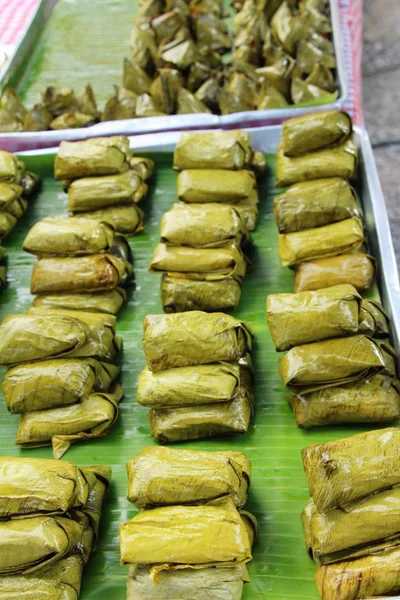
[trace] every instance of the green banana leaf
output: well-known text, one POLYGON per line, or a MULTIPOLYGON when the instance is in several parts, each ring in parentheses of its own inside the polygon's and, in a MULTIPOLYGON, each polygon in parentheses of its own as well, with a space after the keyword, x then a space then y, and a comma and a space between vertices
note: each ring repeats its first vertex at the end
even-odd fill
MULTIPOLYGON (((309 443, 339 439, 371 428, 354 426, 322 428, 306 431, 299 430, 287 401, 288 394, 279 377, 279 355, 275 351, 265 319, 266 294, 293 291, 293 271, 280 266, 277 244, 278 235, 273 213, 273 198, 280 190, 275 190, 275 157, 268 154, 268 175, 260 181, 260 216, 253 236, 255 247, 250 256, 252 267, 243 280, 243 291, 239 305, 233 315, 249 324, 255 336, 253 355, 256 372, 254 389, 256 410, 247 434, 181 443, 178 448, 221 451, 244 451, 252 463, 252 481, 246 509, 255 514, 261 526, 260 535, 253 548, 253 561, 248 565, 251 582, 244 585, 243 600, 318 600, 319 596, 314 579, 315 565, 308 556, 305 547, 300 515, 309 498, 300 452, 309 443)), ((120 566, 119 547, 117 541, 119 525, 134 516, 136 509, 127 501, 128 485, 125 467, 127 460, 155 442, 151 439, 148 409, 136 403, 137 378, 146 365, 141 344, 143 318, 149 313, 162 313, 159 285, 161 276, 147 272, 154 248, 159 240, 161 216, 176 202, 176 174, 172 169, 172 154, 148 154, 157 161, 155 173, 149 184, 149 193, 142 204, 145 214, 145 231, 129 239, 135 256, 136 290, 127 289, 128 301, 118 314, 117 330, 124 340, 121 381, 126 395, 120 406, 120 417, 105 438, 74 445, 68 451, 67 459, 81 466, 92 464, 109 464, 113 471, 111 488, 106 498, 97 546, 84 573, 80 600, 96 600, 100 597, 125 600, 128 569, 120 566)), ((36 222, 49 215, 67 214, 67 196, 52 176, 52 156, 43 155, 36 157, 23 157, 29 170, 42 173, 44 179, 42 192, 31 200, 27 212, 4 243, 8 262, 8 285, 0 297, 0 316, 26 310, 34 299, 29 292, 30 276, 35 257, 21 252, 22 243, 30 227, 36 222)), ((19 417, 8 413, 4 402, 0 402, 0 455, 52 458, 51 448, 20 449, 14 444, 19 417)))

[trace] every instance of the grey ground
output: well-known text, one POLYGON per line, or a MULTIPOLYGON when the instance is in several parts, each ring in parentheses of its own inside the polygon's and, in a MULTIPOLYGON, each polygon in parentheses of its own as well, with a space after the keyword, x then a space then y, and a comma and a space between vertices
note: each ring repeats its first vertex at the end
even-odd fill
POLYGON ((364 35, 363 58, 363 105, 365 122, 370 135, 388 211, 398 266, 400 267, 400 196, 398 192, 400 180, 400 0, 364 0, 364 35))

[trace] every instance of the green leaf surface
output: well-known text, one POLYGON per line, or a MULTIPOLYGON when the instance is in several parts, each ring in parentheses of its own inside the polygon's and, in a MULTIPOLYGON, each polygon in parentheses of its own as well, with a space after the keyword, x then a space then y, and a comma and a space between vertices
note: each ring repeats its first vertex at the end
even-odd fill
MULTIPOLYGON (((280 266, 277 247, 277 232, 272 208, 275 156, 268 156, 269 166, 268 174, 260 186, 260 212, 257 229, 254 233, 254 249, 250 255, 252 266, 244 281, 243 291, 239 307, 233 314, 250 325, 255 336, 254 348, 256 412, 248 434, 187 443, 178 446, 206 450, 238 449, 248 455, 253 467, 251 492, 247 508, 257 516, 261 527, 261 534, 254 547, 254 559, 250 565, 251 583, 245 586, 243 600, 318 600, 318 595, 313 578, 314 567, 305 550, 299 515, 309 496, 300 456, 301 449, 309 443, 328 441, 371 428, 342 427, 314 429, 311 433, 298 430, 286 400, 288 396, 278 373, 279 356, 274 349, 266 323, 265 306, 267 294, 293 291, 293 272, 280 266)), ((147 268, 154 248, 158 240, 161 217, 176 199, 176 174, 172 170, 172 154, 149 154, 156 162, 156 171, 143 207, 145 211, 145 232, 129 239, 134 255, 136 289, 129 292, 129 300, 118 316, 118 332, 123 336, 124 349, 120 358, 125 398, 121 404, 120 418, 107 437, 73 446, 64 457, 80 465, 108 463, 113 469, 112 484, 106 500, 98 546, 85 570, 81 600, 124 599, 127 570, 119 565, 119 524, 135 515, 135 509, 127 500, 126 461, 146 446, 152 445, 147 410, 135 402, 138 375, 145 363, 142 348, 142 320, 148 313, 162 313, 159 290, 160 276, 148 273, 147 268)), ((32 201, 27 213, 9 238, 4 241, 8 257, 8 287, 0 296, 0 317, 27 309, 32 299, 29 292, 30 274, 35 258, 21 251, 22 242, 30 227, 41 218, 50 215, 66 214, 66 196, 52 176, 53 156, 46 155, 23 159, 29 169, 41 173, 44 179, 41 193, 32 201)), ((21 450, 14 445, 18 417, 7 413, 5 402, 0 402, 0 454, 36 457, 51 457, 51 449, 21 450)))

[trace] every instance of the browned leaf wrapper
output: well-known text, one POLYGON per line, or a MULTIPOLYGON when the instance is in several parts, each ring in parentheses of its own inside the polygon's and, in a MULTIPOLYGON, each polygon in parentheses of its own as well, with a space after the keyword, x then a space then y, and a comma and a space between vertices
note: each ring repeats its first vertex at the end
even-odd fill
POLYGON ((360 253, 344 254, 332 257, 303 262, 295 266, 294 291, 298 292, 323 288, 333 285, 346 284, 351 284, 361 292, 370 288, 374 280, 376 269, 376 263, 374 258, 366 254, 360 253))
POLYGON ((162 109, 152 97, 149 93, 144 93, 138 97, 136 107, 136 116, 141 117, 166 116, 162 109))
POLYGON ((137 94, 123 87, 114 86, 115 88, 115 93, 106 103, 101 117, 101 121, 119 120, 135 118, 136 112, 137 94))
POLYGON ((27 112, 24 118, 24 131, 43 131, 48 130, 53 119, 52 115, 48 109, 40 104, 36 104, 31 110, 27 112))
POLYGON ((372 300, 363 300, 361 306, 359 321, 359 329, 360 333, 365 333, 373 337, 384 338, 389 337, 389 329, 388 316, 380 303, 372 300))
POLYGON ((150 90, 151 83, 151 79, 144 69, 139 66, 139 65, 132 62, 125 58, 124 60, 122 86, 126 89, 138 95, 140 95, 150 90))
POLYGON ((158 75, 154 80, 149 91, 154 101, 164 113, 169 114, 175 113, 178 105, 178 96, 183 84, 183 78, 181 74, 178 70, 169 68, 163 68, 158 70, 158 75))
POLYGON ((57 117, 51 121, 49 128, 52 130, 56 130, 71 129, 90 126, 94 124, 96 120, 92 115, 88 115, 80 112, 65 112, 57 117))

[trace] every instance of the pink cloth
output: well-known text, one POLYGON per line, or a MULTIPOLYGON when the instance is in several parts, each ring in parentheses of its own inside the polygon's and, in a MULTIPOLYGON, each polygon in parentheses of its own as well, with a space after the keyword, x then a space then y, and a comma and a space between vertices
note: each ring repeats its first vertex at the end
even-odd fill
POLYGON ((39 2, 38 0, 0 0, 0 44, 9 45, 14 45, 18 44, 20 38, 31 19, 39 2))

